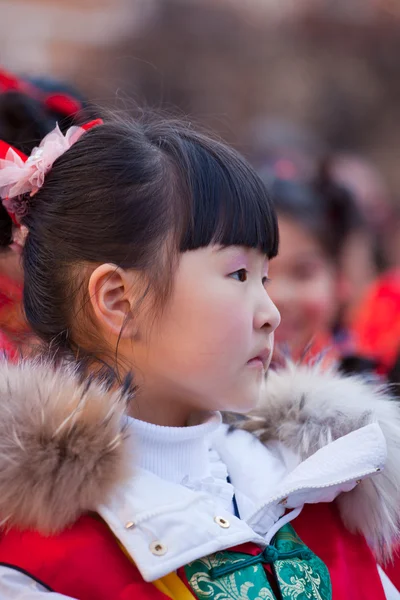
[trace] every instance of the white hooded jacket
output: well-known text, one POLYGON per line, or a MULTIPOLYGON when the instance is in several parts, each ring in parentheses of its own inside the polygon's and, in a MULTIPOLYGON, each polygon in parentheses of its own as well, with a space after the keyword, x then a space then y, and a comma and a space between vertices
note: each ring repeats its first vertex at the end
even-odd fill
MULTIPOLYGON (((54 368, 47 362, 24 362, 19 365, 3 364, 0 369, 0 516, 4 526, 36 529, 44 533, 59 532, 88 510, 99 513, 130 556, 146 581, 153 581, 200 557, 246 542, 266 546, 281 526, 298 515, 304 504, 337 501, 345 526, 364 535, 380 562, 388 558, 399 537, 400 472, 400 408, 383 390, 354 377, 345 378, 318 368, 289 366, 278 373, 269 373, 263 404, 249 418, 237 420, 234 430, 222 423, 210 437, 210 446, 216 450, 226 466, 232 482, 241 518, 237 518, 210 494, 167 481, 146 470, 135 467, 135 445, 125 413, 129 395, 122 390, 111 391, 93 381, 82 381, 73 367, 54 368)), ((64 597, 47 591, 27 576, 6 566, 0 566, 0 599, 48 600, 64 597)), ((400 600, 400 594, 381 573, 387 598, 400 600)))

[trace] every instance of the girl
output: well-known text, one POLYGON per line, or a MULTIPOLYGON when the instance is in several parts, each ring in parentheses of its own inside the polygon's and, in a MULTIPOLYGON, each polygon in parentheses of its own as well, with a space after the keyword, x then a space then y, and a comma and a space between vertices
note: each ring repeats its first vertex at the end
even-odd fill
POLYGON ((277 218, 264 185, 247 163, 233 150, 180 124, 164 122, 108 122, 49 134, 25 164, 10 151, 0 169, 0 192, 6 207, 28 229, 23 255, 25 280, 24 305, 31 328, 48 345, 50 358, 13 365, 3 363, 0 369, 0 498, 0 598, 30 600, 72 598, 81 600, 258 599, 334 600, 400 598, 399 593, 377 563, 389 555, 398 535, 400 409, 381 392, 358 380, 291 366, 265 379, 280 315, 267 294, 269 261, 278 253, 277 218), (224 426, 219 411, 248 412, 258 407, 254 415, 237 421, 242 430, 224 426), (244 429, 256 431, 260 441, 244 429))
POLYGON ((331 359, 337 359, 352 352, 351 341, 342 328, 340 336, 334 337, 333 332, 348 298, 351 294, 351 277, 346 275, 343 255, 355 239, 359 245, 362 234, 361 221, 349 194, 337 186, 326 181, 323 185, 309 184, 288 179, 274 179, 270 186, 278 215, 280 234, 280 254, 271 266, 270 273, 272 281, 269 291, 282 316, 282 323, 276 334, 277 348, 285 348, 297 360, 305 354, 318 356, 322 351, 331 359))

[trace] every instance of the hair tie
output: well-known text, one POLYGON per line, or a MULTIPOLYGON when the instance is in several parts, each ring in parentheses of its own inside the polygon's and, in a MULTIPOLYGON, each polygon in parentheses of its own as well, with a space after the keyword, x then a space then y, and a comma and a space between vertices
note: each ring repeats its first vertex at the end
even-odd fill
POLYGON ((11 146, 0 142, 0 194, 3 204, 13 221, 19 224, 21 220, 27 213, 29 198, 34 196, 43 185, 46 176, 51 169, 56 159, 66 152, 72 145, 76 143, 85 132, 95 126, 104 123, 100 118, 80 127, 74 126, 68 129, 65 135, 60 131, 58 124, 53 131, 46 135, 38 147, 34 149, 28 158, 11 146))

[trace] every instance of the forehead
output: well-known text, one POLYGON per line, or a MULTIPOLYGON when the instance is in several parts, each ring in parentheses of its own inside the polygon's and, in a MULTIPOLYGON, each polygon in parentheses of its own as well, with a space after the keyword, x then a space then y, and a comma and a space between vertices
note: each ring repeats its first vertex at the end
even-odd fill
POLYGON ((215 244, 209 246, 211 256, 225 257, 236 256, 250 259, 269 260, 267 253, 262 249, 256 248, 240 245, 227 245, 215 244))
POLYGON ((278 259, 287 256, 300 257, 303 255, 311 255, 325 256, 325 252, 319 239, 303 224, 289 217, 279 215, 279 231, 280 243, 278 259))

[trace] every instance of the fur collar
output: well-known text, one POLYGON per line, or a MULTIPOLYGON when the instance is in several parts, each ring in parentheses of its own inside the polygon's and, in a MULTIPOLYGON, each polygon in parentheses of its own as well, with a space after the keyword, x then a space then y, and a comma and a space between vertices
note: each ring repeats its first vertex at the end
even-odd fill
MULTIPOLYGON (((93 381, 83 382, 72 366, 55 367, 48 362, 36 360, 12 364, 2 361, 0 368, 0 519, 3 525, 37 529, 44 533, 56 532, 74 522, 81 513, 95 510, 101 504, 106 503, 114 489, 132 476, 132 449, 125 436, 125 413, 129 395, 124 390, 112 391, 93 381)), ((244 420, 236 421, 236 425, 257 435, 263 443, 278 440, 299 454, 299 459, 304 459, 331 441, 365 425, 376 421, 381 427, 388 443, 388 459, 385 471, 364 481, 351 492, 342 495, 337 499, 345 525, 353 531, 359 531, 366 537, 380 558, 387 556, 398 531, 400 500, 400 408, 381 388, 373 386, 356 377, 342 377, 332 371, 323 371, 317 366, 295 366, 291 364, 278 372, 270 372, 267 379, 265 399, 261 406, 244 420)))
POLYGON ((17 365, 2 361, 0 367, 0 520, 2 525, 36 529, 46 534, 55 532, 74 522, 82 513, 95 510, 99 504, 107 499, 118 484, 130 476, 132 455, 124 441, 124 417, 127 401, 124 391, 111 392, 101 385, 90 380, 83 383, 76 370, 69 366, 55 369, 48 361, 32 361, 24 361, 17 365))
POLYGON ((340 375, 333 369, 328 370, 318 365, 297 365, 290 363, 276 372, 269 371, 262 403, 238 426, 253 433, 265 444, 276 439, 292 450, 303 460, 334 440, 368 424, 378 423, 386 439, 388 454, 384 472, 364 480, 353 490, 338 497, 337 501, 342 519, 349 530, 363 534, 379 559, 383 560, 389 557, 394 544, 399 540, 400 510, 400 405, 389 394, 384 386, 367 382, 361 377, 340 375))

